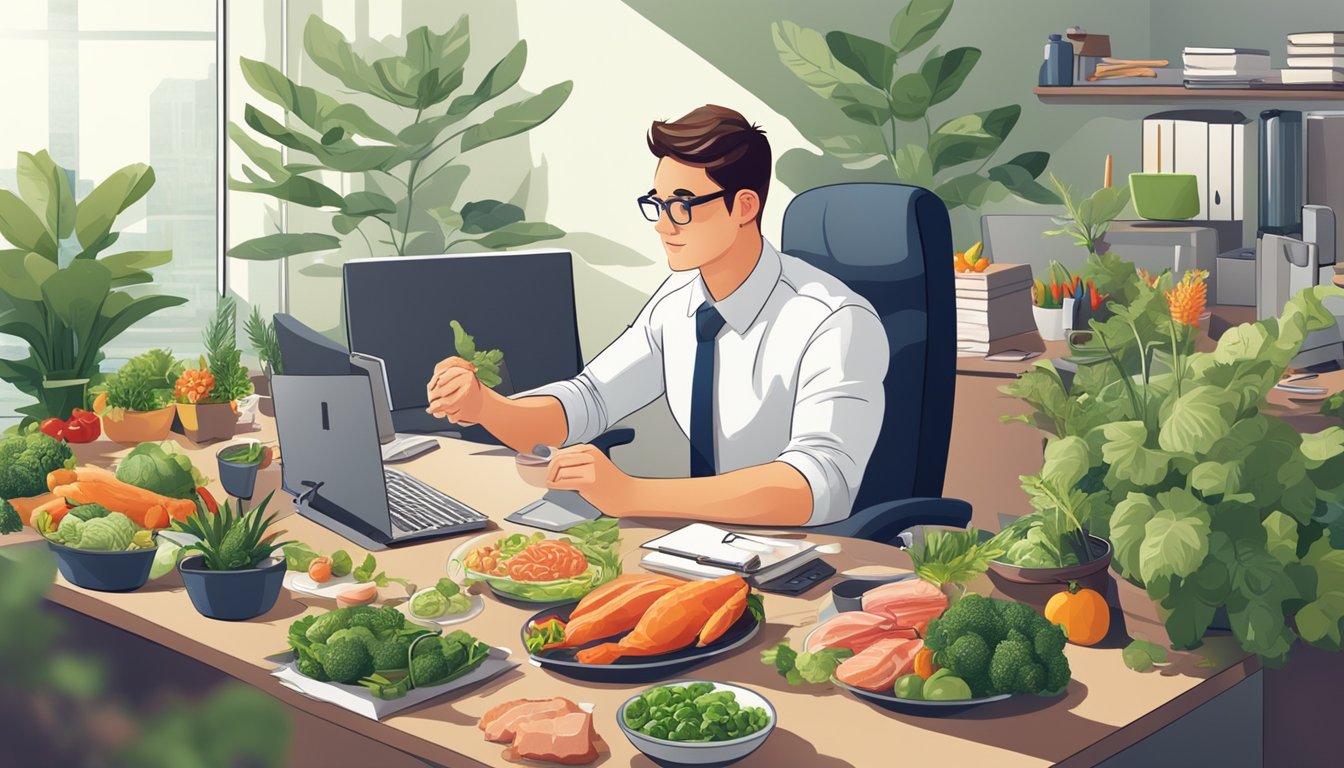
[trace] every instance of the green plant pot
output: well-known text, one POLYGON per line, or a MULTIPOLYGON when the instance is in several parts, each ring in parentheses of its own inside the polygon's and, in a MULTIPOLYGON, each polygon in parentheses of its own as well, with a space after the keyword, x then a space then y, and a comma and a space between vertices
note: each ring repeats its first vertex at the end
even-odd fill
POLYGON ((1149 220, 1188 220, 1199 214, 1201 206, 1197 177, 1192 174, 1154 173, 1131 173, 1129 177, 1132 199, 1135 210, 1140 217, 1149 220))

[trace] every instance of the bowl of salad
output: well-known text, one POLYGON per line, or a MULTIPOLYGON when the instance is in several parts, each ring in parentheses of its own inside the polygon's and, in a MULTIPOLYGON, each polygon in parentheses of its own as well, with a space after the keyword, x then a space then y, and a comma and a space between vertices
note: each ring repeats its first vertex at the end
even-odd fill
POLYGON ((137 525, 126 516, 96 504, 88 504, 74 507, 58 516, 44 512, 35 527, 42 533, 55 556, 59 572, 69 582, 85 589, 110 592, 125 592, 139 589, 147 582, 156 557, 157 544, 153 532, 137 525))
POLYGON ((450 562, 450 572, 459 567, 464 584, 483 583, 500 598, 516 603, 548 605, 577 600, 620 574, 618 520, 608 518, 578 525, 562 534, 540 532, 511 534, 499 538, 495 533, 468 543, 463 554, 450 562))
POLYGON ((661 764, 705 766, 725 766, 742 760, 761 746, 773 731, 778 717, 773 707, 764 697, 752 690, 727 683, 697 680, 672 682, 652 688, 626 701, 618 711, 617 720, 622 732, 639 751, 661 764))

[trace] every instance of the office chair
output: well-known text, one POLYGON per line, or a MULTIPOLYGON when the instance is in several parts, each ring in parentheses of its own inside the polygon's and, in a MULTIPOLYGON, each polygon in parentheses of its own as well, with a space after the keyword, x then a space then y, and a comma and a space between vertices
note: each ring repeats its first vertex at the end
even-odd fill
POLYGON ((810 532, 895 543, 903 530, 916 525, 967 526, 972 514, 969 502, 941 497, 951 434, 955 380, 955 317, 952 238, 947 208, 936 195, 922 188, 895 184, 849 183, 816 188, 800 194, 788 205, 783 218, 781 250, 837 277, 871 303, 882 320, 891 350, 885 385, 885 409, 879 436, 848 520, 804 529, 810 532))

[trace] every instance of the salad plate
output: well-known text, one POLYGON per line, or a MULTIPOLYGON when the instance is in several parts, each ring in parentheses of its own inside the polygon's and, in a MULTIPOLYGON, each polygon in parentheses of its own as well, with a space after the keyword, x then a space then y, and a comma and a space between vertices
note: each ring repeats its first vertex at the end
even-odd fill
POLYGON ((471 602, 471 606, 468 610, 458 613, 451 613, 435 618, 423 618, 415 616, 410 610, 411 601, 407 600, 397 605, 397 610, 405 615, 407 620, 418 625, 429 627, 445 627, 466 622, 481 614, 485 607, 485 600, 480 595, 469 595, 471 602))
POLYGON ((458 548, 449 561, 449 576, 468 586, 480 583, 503 602, 523 607, 536 608, 577 601, 597 587, 621 574, 618 552, 619 534, 615 518, 582 524, 562 533, 543 532, 517 533, 500 536, 497 532, 475 538, 458 548))
POLYGON ((306 573, 291 571, 287 571, 284 578, 284 586, 292 591, 320 598, 333 600, 344 591, 359 584, 351 574, 339 577, 334 577, 321 584, 315 583, 306 573))

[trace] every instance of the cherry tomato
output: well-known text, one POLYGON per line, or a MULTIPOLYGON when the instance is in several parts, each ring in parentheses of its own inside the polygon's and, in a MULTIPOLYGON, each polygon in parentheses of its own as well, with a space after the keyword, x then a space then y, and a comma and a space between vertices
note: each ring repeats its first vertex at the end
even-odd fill
POLYGON ((58 440, 64 439, 67 423, 59 418, 52 417, 45 420, 40 424, 40 431, 58 440))
POLYGON ((100 420, 98 414, 93 412, 79 409, 72 409, 71 421, 78 421, 84 424, 91 424, 96 423, 100 420))
POLYGON ((73 417, 64 430, 64 438, 67 442, 78 444, 89 443, 97 439, 101 433, 99 421, 87 422, 78 417, 73 417))

